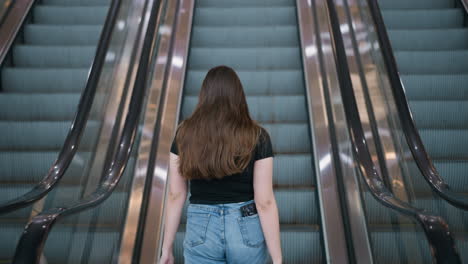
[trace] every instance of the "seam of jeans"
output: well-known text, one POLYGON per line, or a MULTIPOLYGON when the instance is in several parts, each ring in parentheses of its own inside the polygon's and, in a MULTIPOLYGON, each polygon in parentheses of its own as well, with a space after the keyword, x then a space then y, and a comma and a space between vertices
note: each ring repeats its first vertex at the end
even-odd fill
MULTIPOLYGON (((189 220, 189 215, 192 215, 193 218, 193 214, 203 215, 207 215, 207 217, 206 224, 203 225, 203 229, 201 233, 201 241, 189 241, 189 239, 185 239, 184 239, 187 244, 191 247, 193 247, 205 243, 206 239, 206 235, 208 226, 211 218, 211 214, 207 213, 189 212, 191 213, 187 213, 187 220, 188 218, 189 220)), ((188 238, 187 233, 184 235, 188 238)), ((187 221, 188 224, 188 220, 187 221)))
MULTIPOLYGON (((239 225, 243 241, 246 246, 256 248, 261 247, 265 240, 263 239, 257 243, 252 243, 249 238, 249 236, 246 225, 246 219, 250 218, 251 219, 256 217, 248 216, 246 217, 239 217, 237 218, 239 225)), ((258 215, 254 215, 257 217, 258 217, 258 215)))

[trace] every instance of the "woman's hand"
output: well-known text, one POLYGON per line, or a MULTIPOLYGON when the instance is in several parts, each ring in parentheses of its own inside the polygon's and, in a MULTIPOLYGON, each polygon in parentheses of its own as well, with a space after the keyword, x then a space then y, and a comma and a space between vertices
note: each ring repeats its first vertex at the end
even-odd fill
POLYGON ((174 257, 172 252, 170 251, 166 251, 164 252, 163 252, 162 256, 161 256, 159 264, 174 264, 174 257))
POLYGON ((282 259, 277 259, 279 260, 273 260, 273 264, 282 264, 282 262, 283 264, 282 259))

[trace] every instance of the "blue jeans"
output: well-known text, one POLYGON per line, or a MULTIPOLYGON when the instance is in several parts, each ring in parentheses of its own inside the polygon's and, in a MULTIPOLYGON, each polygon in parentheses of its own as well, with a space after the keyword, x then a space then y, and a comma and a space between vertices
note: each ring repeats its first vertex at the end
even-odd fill
POLYGON ((183 243, 184 253, 184 259, 186 264, 215 264, 221 263, 238 264, 263 264, 267 261, 268 255, 266 244, 258 214, 250 216, 242 217, 240 211, 240 207, 253 202, 253 200, 237 203, 215 204, 189 204, 187 210, 187 221, 185 237, 183 243))

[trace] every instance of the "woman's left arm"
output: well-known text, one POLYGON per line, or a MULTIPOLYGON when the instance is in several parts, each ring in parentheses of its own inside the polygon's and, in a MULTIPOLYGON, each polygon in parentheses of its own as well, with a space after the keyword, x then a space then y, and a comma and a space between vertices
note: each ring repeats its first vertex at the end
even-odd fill
POLYGON ((183 208, 187 197, 187 182, 180 174, 178 170, 179 162, 179 158, 177 154, 170 153, 170 160, 168 180, 168 191, 166 199, 165 211, 165 218, 164 237, 162 251, 163 256, 166 255, 172 255, 173 245, 175 238, 176 233, 179 226, 183 208))

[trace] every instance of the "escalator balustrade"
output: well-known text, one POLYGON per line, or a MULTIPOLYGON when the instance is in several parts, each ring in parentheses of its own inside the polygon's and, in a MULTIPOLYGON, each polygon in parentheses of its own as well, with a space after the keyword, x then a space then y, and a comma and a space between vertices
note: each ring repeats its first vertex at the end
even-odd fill
MULTIPOLYGON (((12 47, 10 54, 1 69, 0 112, 0 130, 3 134, 0 138, 0 166, 2 170, 0 177, 0 201, 5 202, 18 197, 27 192, 46 175, 63 144, 76 110, 81 93, 86 84, 88 72, 94 57, 102 26, 106 17, 110 0, 43 0, 33 6, 31 13, 23 27, 18 40, 12 47)), ((20 235, 31 213, 31 206, 11 213, 0 215, 0 232, 3 238, 0 242, 0 263, 9 263, 20 235)), ((68 200, 75 201, 80 194, 81 165, 75 162, 70 165, 68 177, 64 177, 64 184, 60 190, 52 192, 45 201, 43 208, 53 207, 68 200)), ((54 245, 66 252, 69 248, 70 234, 62 233, 55 237, 54 245)), ((88 133, 97 133, 97 121, 90 120, 80 147, 89 148, 91 142, 87 141, 88 133)), ((62 258, 60 253, 51 258, 48 263, 66 263, 66 259, 62 258)), ((85 161, 91 154, 86 151, 76 153, 85 161)))
MULTIPOLYGON (((415 122, 424 143, 425 147, 442 177, 454 191, 464 195, 468 194, 468 147, 468 23, 468 17, 459 0, 416 0, 412 1, 394 0, 379 0, 380 5, 409 103, 415 122)), ((413 204, 421 208, 427 209, 440 215, 446 219, 455 238, 463 263, 468 262, 468 213, 449 204, 432 193, 431 189, 420 174, 416 166, 413 162, 410 167, 409 185, 414 189, 414 197, 413 204)))

